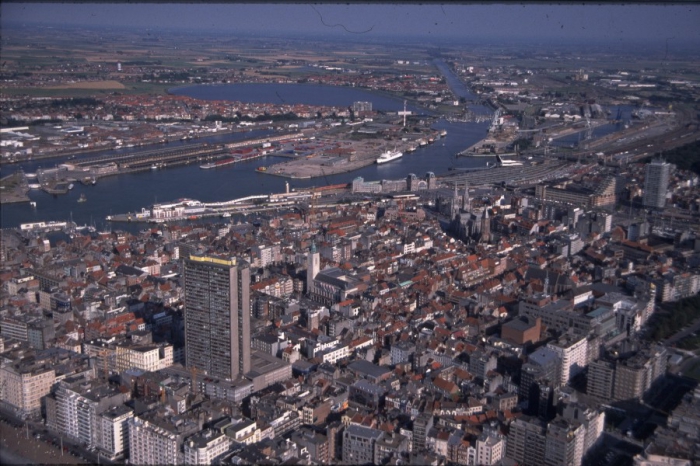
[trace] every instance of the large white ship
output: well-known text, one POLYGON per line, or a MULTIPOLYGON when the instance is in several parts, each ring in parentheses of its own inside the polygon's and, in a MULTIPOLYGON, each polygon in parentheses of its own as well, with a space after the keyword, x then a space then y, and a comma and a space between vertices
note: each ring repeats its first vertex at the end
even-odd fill
POLYGON ((403 153, 397 150, 388 150, 380 155, 380 156, 376 161, 377 164, 381 164, 389 162, 402 157, 403 153))
POLYGON ((500 155, 496 154, 497 160, 497 162, 498 166, 502 167, 506 167, 523 166, 523 163, 518 161, 514 160, 503 159, 500 155))

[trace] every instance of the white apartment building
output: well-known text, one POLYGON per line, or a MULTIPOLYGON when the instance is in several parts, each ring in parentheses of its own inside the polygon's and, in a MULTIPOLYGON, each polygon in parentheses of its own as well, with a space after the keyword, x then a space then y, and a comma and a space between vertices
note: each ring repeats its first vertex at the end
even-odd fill
POLYGON ((320 357, 324 363, 326 362, 334 364, 338 361, 343 359, 349 357, 350 353, 350 349, 348 345, 344 344, 340 344, 332 348, 328 348, 315 354, 316 357, 320 357))
MULTIPOLYGON (((125 407, 123 403, 129 399, 129 394, 120 392, 98 380, 89 380, 82 376, 65 379, 58 383, 55 393, 55 413, 47 414, 47 424, 52 430, 91 447, 100 447, 111 456, 124 451, 122 425, 113 426, 115 422, 120 420, 110 420, 110 414, 104 420, 101 415, 112 408, 121 407, 120 416, 131 410, 123 411, 125 407), (121 436, 121 440, 114 440, 114 434, 121 436), (107 428, 107 432, 103 432, 103 428, 107 428)), ((47 403, 47 412, 50 404, 47 403)))
POLYGON ((208 429, 192 436, 187 439, 184 444, 184 458, 185 464, 192 464, 207 465, 212 464, 228 451, 230 446, 233 442, 231 438, 218 431, 208 429))
POLYGON ((505 442, 503 438, 492 435, 483 435, 476 441, 476 464, 489 466, 499 464, 504 456, 505 452, 505 442))
POLYGON ((164 464, 175 465, 184 464, 184 454, 180 451, 185 437, 193 434, 200 430, 197 423, 168 413, 159 412, 131 418, 128 422, 129 446, 129 460, 130 464, 151 465, 159 465, 164 464))
POLYGON ((21 364, 8 364, 0 367, 0 401, 22 417, 39 414, 41 410, 41 399, 49 393, 54 383, 56 378, 54 369, 44 365, 25 365, 21 364))
POLYGON ((125 370, 132 368, 136 368, 144 371, 153 372, 172 366, 173 362, 173 345, 168 345, 126 346, 118 345, 116 348, 117 371, 121 373, 125 370))
POLYGON ((260 440, 260 432, 255 421, 249 420, 241 420, 226 429, 227 435, 233 438, 236 442, 248 445, 259 442, 260 440))
POLYGON ((563 386, 568 384, 571 377, 575 376, 585 368, 588 364, 588 342, 586 336, 563 335, 559 340, 547 344, 548 348, 556 352, 560 357, 561 361, 561 365, 559 385, 563 386))
POLYGON ((104 412, 100 415, 98 421, 101 425, 99 430, 100 434, 97 440, 97 447, 102 454, 113 460, 119 457, 126 456, 129 449, 129 444, 128 427, 129 419, 133 418, 133 410, 125 405, 119 405, 104 412))

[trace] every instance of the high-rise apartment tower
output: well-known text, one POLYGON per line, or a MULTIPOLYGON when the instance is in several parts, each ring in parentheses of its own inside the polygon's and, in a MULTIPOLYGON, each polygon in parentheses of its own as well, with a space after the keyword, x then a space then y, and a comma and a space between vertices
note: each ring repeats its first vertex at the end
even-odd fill
POLYGON ((643 198, 643 205, 646 207, 661 208, 665 207, 671 165, 667 162, 661 159, 654 159, 651 163, 647 164, 646 169, 643 198))
POLYGON ((227 259, 223 258, 200 256, 190 256, 184 263, 185 303, 185 351, 187 367, 194 369, 203 374, 226 379, 233 379, 250 371, 251 367, 250 340, 250 271, 248 263, 232 258, 227 259))

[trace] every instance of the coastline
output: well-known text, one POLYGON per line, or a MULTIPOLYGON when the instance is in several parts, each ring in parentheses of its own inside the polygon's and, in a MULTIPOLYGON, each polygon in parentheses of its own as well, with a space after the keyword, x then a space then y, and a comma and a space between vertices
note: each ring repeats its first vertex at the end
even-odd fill
MULTIPOLYGON (((48 436, 44 435, 42 440, 38 439, 31 435, 27 439, 27 431, 23 428, 18 428, 11 426, 5 422, 0 422, 0 463, 17 465, 22 464, 87 464, 82 459, 65 452, 61 454, 60 447, 54 445, 48 440, 48 436)), ((65 447, 70 449, 70 443, 66 440, 65 447)))

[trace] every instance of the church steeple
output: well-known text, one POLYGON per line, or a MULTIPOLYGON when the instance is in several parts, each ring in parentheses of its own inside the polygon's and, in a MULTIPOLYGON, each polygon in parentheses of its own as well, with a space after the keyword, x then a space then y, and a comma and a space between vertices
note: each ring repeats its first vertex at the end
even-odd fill
POLYGON ((468 181, 465 185, 463 197, 462 201, 462 210, 465 212, 470 212, 470 205, 469 190, 469 186, 468 181))
POLYGON ((458 188, 456 182, 454 185, 453 196, 453 198, 451 204, 451 220, 455 220, 457 217, 458 212, 459 214, 458 197, 458 188))
POLYGON ((481 217, 481 221, 480 228, 481 233, 480 242, 490 242, 491 238, 490 229, 491 223, 489 211, 489 207, 485 207, 482 213, 481 217))
POLYGON ((316 249, 315 241, 313 241, 308 255, 307 264, 307 294, 312 295, 315 289, 314 279, 320 270, 320 255, 316 249))

